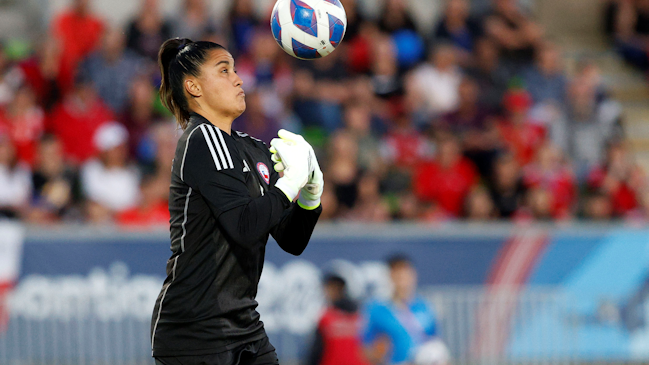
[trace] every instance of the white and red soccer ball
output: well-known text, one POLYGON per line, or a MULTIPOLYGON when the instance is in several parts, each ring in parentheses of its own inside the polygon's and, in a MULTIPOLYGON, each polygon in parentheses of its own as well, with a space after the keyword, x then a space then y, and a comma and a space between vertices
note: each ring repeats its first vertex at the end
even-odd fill
POLYGON ((273 9, 270 20, 272 34, 279 45, 287 54, 300 59, 315 59, 323 57, 333 52, 343 39, 347 25, 347 20, 345 11, 339 0, 278 0, 273 9))

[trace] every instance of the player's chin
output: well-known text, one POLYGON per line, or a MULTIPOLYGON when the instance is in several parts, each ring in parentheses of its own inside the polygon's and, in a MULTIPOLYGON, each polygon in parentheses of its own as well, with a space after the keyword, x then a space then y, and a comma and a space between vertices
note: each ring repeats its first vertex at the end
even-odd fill
POLYGON ((244 113, 246 109, 246 105, 245 98, 237 103, 236 113, 238 114, 237 117, 244 113))

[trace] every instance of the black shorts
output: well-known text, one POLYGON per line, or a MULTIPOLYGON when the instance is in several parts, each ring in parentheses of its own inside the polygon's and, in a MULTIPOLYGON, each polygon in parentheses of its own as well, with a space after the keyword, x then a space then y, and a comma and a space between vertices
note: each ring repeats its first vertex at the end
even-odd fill
POLYGON ((262 339, 242 345, 232 350, 215 354, 191 356, 171 356, 155 357, 155 361, 156 365, 279 365, 278 358, 275 349, 270 343, 267 336, 262 339))

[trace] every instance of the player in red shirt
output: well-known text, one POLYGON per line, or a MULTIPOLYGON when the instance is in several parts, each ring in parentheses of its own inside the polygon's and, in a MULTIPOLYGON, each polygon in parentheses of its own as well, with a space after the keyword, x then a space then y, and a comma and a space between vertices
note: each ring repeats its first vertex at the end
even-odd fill
POLYGON ((448 214, 455 217, 461 216, 465 199, 478 180, 478 174, 473 163, 462 155, 458 140, 452 136, 442 136, 439 141, 437 157, 432 161, 422 163, 416 168, 413 181, 415 195, 423 202, 434 202, 448 214))

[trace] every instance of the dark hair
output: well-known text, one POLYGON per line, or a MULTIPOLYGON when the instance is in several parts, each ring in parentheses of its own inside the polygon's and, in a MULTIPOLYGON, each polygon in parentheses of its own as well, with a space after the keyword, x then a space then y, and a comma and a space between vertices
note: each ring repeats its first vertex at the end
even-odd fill
POLYGON ((184 79, 186 75, 197 76, 200 74, 200 67, 206 61, 207 55, 209 50, 218 49, 226 49, 217 43, 202 41, 194 42, 186 38, 173 38, 164 42, 160 49, 158 57, 158 62, 162 77, 160 89, 160 97, 163 104, 176 118, 178 123, 184 131, 189 120, 190 111, 183 84, 184 79))
POLYGON ((325 275, 323 279, 323 283, 326 285, 333 284, 338 286, 342 289, 344 289, 346 285, 346 281, 339 275, 335 273, 329 273, 325 275))
POLYGON ((397 268, 395 267, 408 266, 412 266, 412 261, 407 255, 400 253, 392 255, 386 260, 390 270, 397 268))

